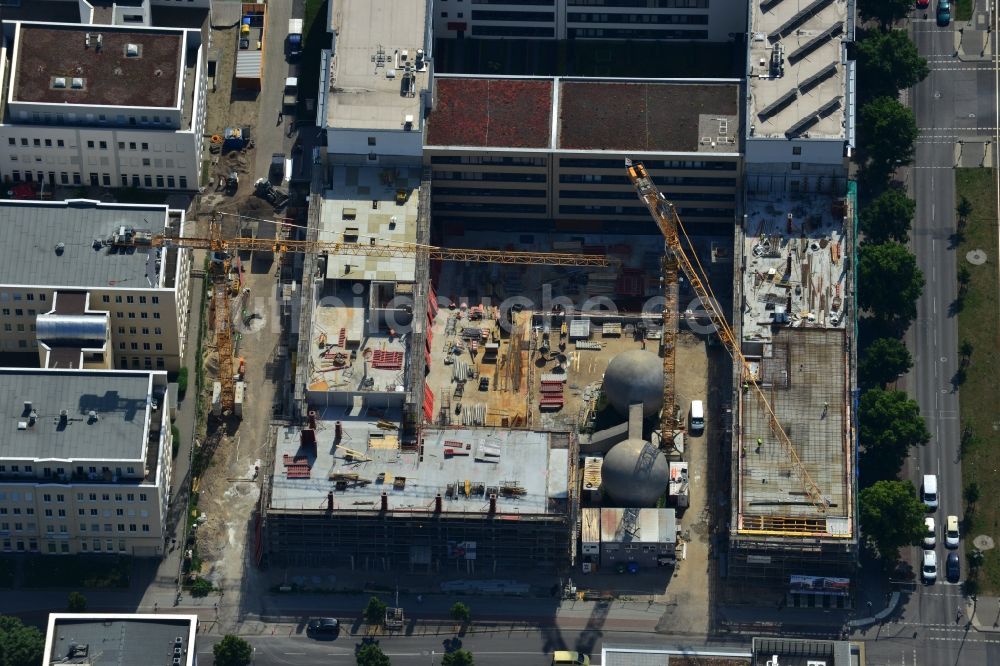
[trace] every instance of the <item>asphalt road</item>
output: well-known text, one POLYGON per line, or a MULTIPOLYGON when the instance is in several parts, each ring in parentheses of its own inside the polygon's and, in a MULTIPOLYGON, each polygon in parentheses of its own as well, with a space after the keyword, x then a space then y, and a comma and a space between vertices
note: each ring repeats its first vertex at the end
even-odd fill
MULTIPOLYGON (((462 637, 457 646, 473 652, 477 666, 508 666, 513 663, 523 666, 548 666, 551 662, 551 652, 558 649, 571 649, 586 637, 552 628, 548 629, 470 635, 462 637)), ((316 640, 301 634, 282 636, 245 637, 255 649, 254 666, 301 664, 355 664, 355 647, 360 646, 360 637, 343 635, 334 640, 316 640)), ((398 638, 380 637, 379 644, 395 666, 432 666, 439 663, 454 636, 412 636, 398 638)), ((700 642, 693 643, 689 639, 675 640, 651 633, 621 632, 603 632, 603 642, 618 645, 704 645, 700 642)), ((198 662, 203 666, 209 666, 213 663, 212 646, 222 638, 214 635, 200 635, 197 642, 198 662)), ((600 665, 600 641, 591 651, 592 665, 600 665)), ((750 647, 748 639, 737 644, 730 644, 725 647, 750 647)))
MULTIPOLYGON (((974 632, 958 609, 965 604, 960 586, 944 581, 944 560, 948 551, 944 548, 941 531, 946 515, 962 516, 962 483, 959 450, 960 432, 958 394, 953 379, 958 368, 958 337, 954 303, 957 292, 956 257, 954 242, 956 196, 953 170, 964 138, 981 140, 992 135, 995 122, 994 70, 989 62, 963 62, 956 56, 955 25, 939 28, 932 19, 912 21, 911 30, 919 52, 929 61, 930 75, 910 92, 910 101, 921 133, 917 143, 914 167, 909 169, 911 194, 918 204, 910 244, 927 282, 918 306, 918 316, 907 336, 915 367, 902 384, 917 399, 931 436, 929 443, 913 452, 904 472, 919 489, 923 474, 937 474, 940 506, 934 514, 938 535, 939 578, 935 585, 913 585, 896 622, 867 632, 869 660, 876 664, 1000 664, 1000 641, 997 636, 974 632)), ((907 555, 919 578, 921 550, 913 547, 907 555)))

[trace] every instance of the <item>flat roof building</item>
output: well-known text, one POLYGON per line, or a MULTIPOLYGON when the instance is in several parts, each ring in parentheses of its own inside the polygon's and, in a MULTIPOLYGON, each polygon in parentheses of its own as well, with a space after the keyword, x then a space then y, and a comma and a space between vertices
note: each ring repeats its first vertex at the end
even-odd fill
POLYGON ((30 182, 42 187, 80 185, 190 190, 199 187, 207 78, 201 31, 193 29, 175 28, 11 21, 3 23, 0 66, 0 141, 7 149, 0 158, 0 179, 7 183, 30 182))
POLYGON ((466 228, 495 225, 508 229, 512 220, 531 230, 567 228, 579 221, 592 231, 635 232, 654 232, 646 207, 637 198, 623 171, 625 157, 641 158, 665 193, 677 202, 681 215, 688 221, 734 223, 736 183, 741 171, 739 86, 736 80, 598 79, 437 75, 434 88, 434 108, 428 121, 424 160, 432 169, 432 213, 437 221, 460 220, 466 228))
POLYGON ((576 465, 575 439, 568 433, 491 429, 424 429, 419 444, 401 441, 398 431, 386 428, 400 413, 395 409, 376 419, 345 409, 329 407, 303 427, 286 427, 277 432, 275 458, 265 522, 265 550, 270 562, 278 564, 333 562, 353 568, 429 572, 451 566, 496 568, 555 567, 570 561, 571 483, 576 465))
POLYGON ((55 307, 57 294, 85 292, 88 296, 86 303, 65 314, 108 313, 109 357, 116 368, 179 370, 185 350, 188 316, 191 252, 183 249, 139 246, 124 252, 107 241, 123 228, 139 230, 153 235, 182 236, 184 232, 184 212, 162 205, 106 204, 88 200, 53 202, 0 200, 0 305, 7 325, 0 332, 0 353, 35 352, 42 337, 37 320, 55 307))
POLYGON ((324 52, 321 73, 317 124, 328 131, 328 146, 337 148, 329 152, 332 163, 420 164, 421 140, 432 77, 430 0, 342 0, 330 3, 328 30, 336 35, 333 50, 324 52))
POLYGON ((107 552, 156 557, 163 553, 171 468, 171 436, 166 372, 71 369, 0 369, 0 411, 6 432, 0 442, 0 504, 5 510, 0 523, 0 550, 7 552, 73 553, 107 552), (31 509, 19 519, 25 505, 31 509))
POLYGON ((197 663, 196 640, 198 621, 197 615, 141 614, 51 613, 49 617, 42 666, 54 666, 58 664, 85 664, 89 666, 193 666, 197 663))
POLYGON ((660 40, 725 42, 734 40, 735 36, 745 31, 746 16, 734 2, 723 0, 696 0, 649 3, 624 3, 611 0, 552 0, 529 3, 508 0, 490 3, 484 8, 475 7, 468 11, 446 11, 453 8, 445 8, 434 16, 434 36, 448 38, 594 40, 660 40))

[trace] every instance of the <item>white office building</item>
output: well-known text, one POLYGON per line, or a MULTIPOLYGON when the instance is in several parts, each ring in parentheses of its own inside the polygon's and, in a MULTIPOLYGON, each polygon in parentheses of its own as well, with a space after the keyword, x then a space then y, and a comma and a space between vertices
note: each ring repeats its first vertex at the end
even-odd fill
POLYGON ((0 58, 0 183, 32 182, 49 186, 88 186, 191 190, 198 188, 202 156, 206 91, 205 50, 199 30, 184 29, 22 22, 4 22, 0 58))
POLYGON ((162 556, 170 485, 172 444, 166 372, 65 370, 0 368, 0 416, 5 434, 0 439, 0 551, 52 554, 94 553, 117 553, 149 557, 162 556))

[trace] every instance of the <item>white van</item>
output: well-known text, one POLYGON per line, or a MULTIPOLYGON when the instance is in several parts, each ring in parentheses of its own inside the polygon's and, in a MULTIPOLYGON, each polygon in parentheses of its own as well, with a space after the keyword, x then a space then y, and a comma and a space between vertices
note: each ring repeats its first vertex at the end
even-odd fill
POLYGON ((938 492, 936 475, 929 474, 923 476, 922 500, 928 510, 934 511, 938 506, 938 492))
POLYGON ((705 426, 703 402, 700 400, 692 400, 690 408, 690 428, 693 433, 699 433, 703 431, 705 426))

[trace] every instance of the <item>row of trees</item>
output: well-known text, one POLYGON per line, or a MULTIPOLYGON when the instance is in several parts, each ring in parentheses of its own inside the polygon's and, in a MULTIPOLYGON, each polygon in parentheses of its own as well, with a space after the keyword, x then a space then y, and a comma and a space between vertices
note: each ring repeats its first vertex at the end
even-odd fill
POLYGON ((900 91, 913 86, 928 76, 928 66, 905 31, 892 29, 892 25, 911 11, 911 0, 859 0, 858 8, 862 16, 879 24, 857 43, 858 88, 860 104, 858 138, 862 204, 859 221, 862 240, 858 256, 859 306, 866 314, 862 322, 862 348, 858 365, 858 378, 862 393, 859 406, 859 429, 862 488, 859 499, 860 521, 869 546, 885 562, 895 562, 900 547, 919 543, 923 535, 924 508, 912 483, 897 478, 911 447, 928 443, 930 436, 916 402, 894 386, 896 378, 912 369, 913 361, 901 338, 916 316, 916 305, 926 282, 913 254, 906 248, 917 204, 907 196, 904 185, 892 179, 898 167, 912 163, 918 130, 912 111, 898 101, 900 91))

